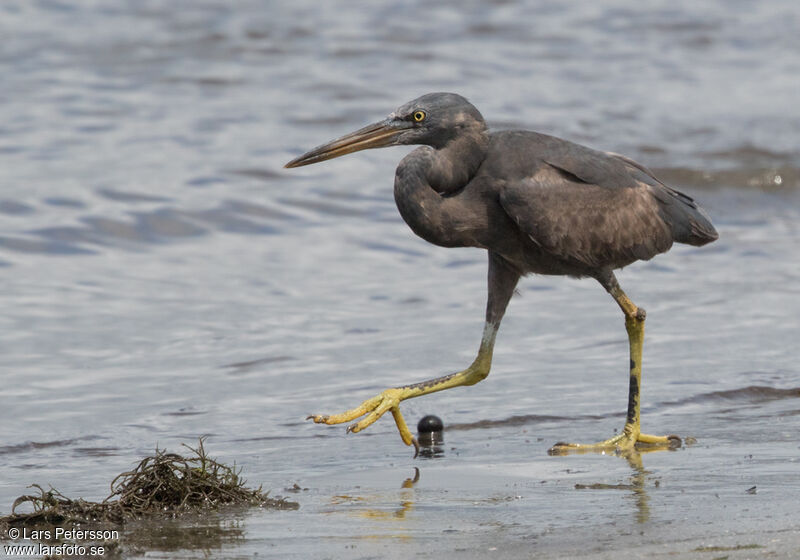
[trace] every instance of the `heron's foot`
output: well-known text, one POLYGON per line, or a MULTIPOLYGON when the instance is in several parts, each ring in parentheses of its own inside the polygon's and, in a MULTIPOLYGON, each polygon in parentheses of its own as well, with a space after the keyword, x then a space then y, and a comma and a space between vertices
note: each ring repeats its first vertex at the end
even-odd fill
POLYGON ((557 443, 547 451, 549 455, 565 455, 573 453, 609 453, 622 454, 633 450, 646 451, 666 450, 679 448, 682 444, 681 438, 676 435, 657 436, 641 433, 637 426, 627 424, 621 433, 607 440, 592 444, 569 443, 561 442, 557 443))
POLYGON ((368 427, 378 420, 384 413, 391 411, 403 442, 407 445, 413 445, 416 451, 415 458, 419 450, 419 446, 417 441, 410 431, 399 409, 399 403, 406 395, 407 387, 387 389, 378 395, 363 402, 359 406, 340 414, 330 415, 309 415, 306 419, 311 419, 316 423, 322 423, 330 425, 345 423, 364 416, 361 420, 347 427, 347 432, 356 433, 368 427))

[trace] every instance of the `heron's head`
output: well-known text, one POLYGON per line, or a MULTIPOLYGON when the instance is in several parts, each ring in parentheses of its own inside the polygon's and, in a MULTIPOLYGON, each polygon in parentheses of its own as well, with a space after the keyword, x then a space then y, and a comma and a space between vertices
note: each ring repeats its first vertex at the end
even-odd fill
POLYGON ((480 134, 486 130, 486 125, 479 111, 462 96, 452 93, 428 93, 403 105, 383 120, 372 124, 320 146, 289 162, 284 166, 288 168, 309 165, 365 149, 399 145, 428 145, 438 149, 442 148, 455 138, 469 134, 480 134))

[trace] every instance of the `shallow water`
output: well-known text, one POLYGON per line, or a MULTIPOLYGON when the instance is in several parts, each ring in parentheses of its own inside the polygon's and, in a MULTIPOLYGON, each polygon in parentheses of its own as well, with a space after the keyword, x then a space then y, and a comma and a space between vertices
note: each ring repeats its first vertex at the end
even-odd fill
POLYGON ((243 466, 245 478, 301 503, 298 512, 236 512, 157 529, 177 535, 143 547, 156 557, 426 557, 456 551, 555 555, 750 531, 796 531, 800 408, 796 340, 800 324, 800 117, 797 112, 800 9, 791 1, 751 4, 659 2, 645 10, 630 2, 543 5, 516 2, 322 6, 317 3, 139 2, 124 7, 93 2, 38 1, 0 5, 0 235, 2 392, 0 398, 0 513, 31 483, 51 484, 69 496, 103 499, 111 480, 158 446, 174 450, 207 434, 210 455, 243 466), (302 421, 306 414, 346 409, 386 387, 455 371, 471 362, 480 336, 485 298, 485 253, 435 248, 414 237, 397 214, 391 192, 393 168, 408 148, 363 153, 302 170, 282 170, 282 163, 324 141, 378 119, 406 100, 436 89, 458 91, 473 100, 494 128, 533 128, 634 157, 701 201, 719 228, 721 240, 701 249, 683 247, 619 273, 627 293, 648 311, 643 398, 644 429, 695 437, 695 446, 642 456, 642 467, 615 456, 548 457, 545 450, 556 441, 606 438, 623 423, 627 386, 625 331, 617 308, 596 282, 540 277, 524 279, 499 333, 492 375, 484 383, 403 403, 408 422, 434 411, 451 427, 439 458, 413 460, 387 418, 357 436, 302 421), (211 541, 185 531, 205 525, 211 541), (576 489, 575 484, 622 487, 576 489))

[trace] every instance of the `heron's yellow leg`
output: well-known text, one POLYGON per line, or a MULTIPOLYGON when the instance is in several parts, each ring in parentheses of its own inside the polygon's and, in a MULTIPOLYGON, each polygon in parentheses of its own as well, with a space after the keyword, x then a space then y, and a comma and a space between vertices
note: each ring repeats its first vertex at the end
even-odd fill
POLYGON ((477 357, 469 367, 459 372, 413 384, 391 388, 363 402, 358 406, 341 414, 329 415, 311 415, 307 417, 317 423, 322 423, 331 425, 349 422, 363 416, 364 418, 348 427, 346 431, 356 433, 366 428, 375 422, 386 412, 391 411, 403 442, 407 445, 413 445, 418 448, 416 440, 410 431, 399 409, 399 403, 404 400, 455 387, 474 384, 486 378, 490 369, 494 344, 498 326, 487 321, 477 357))
POLYGON ((624 312, 626 329, 628 334, 630 350, 630 375, 628 407, 625 425, 621 433, 607 440, 591 444, 568 443, 558 442, 547 452, 552 455, 588 452, 623 452, 642 447, 667 449, 681 446, 681 440, 677 435, 657 436, 641 433, 640 422, 640 402, 642 358, 644 335, 645 311, 634 304, 625 294, 614 279, 609 291, 624 312))

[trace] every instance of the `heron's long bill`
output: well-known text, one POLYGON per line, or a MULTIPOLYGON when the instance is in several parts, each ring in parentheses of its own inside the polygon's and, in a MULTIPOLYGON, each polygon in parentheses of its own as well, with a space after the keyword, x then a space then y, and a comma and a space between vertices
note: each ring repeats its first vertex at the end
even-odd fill
POLYGON ((293 168, 312 164, 341 156, 349 153, 372 148, 378 148, 393 145, 396 137, 405 130, 386 121, 381 121, 370 125, 325 144, 317 147, 285 164, 284 168, 293 168))

